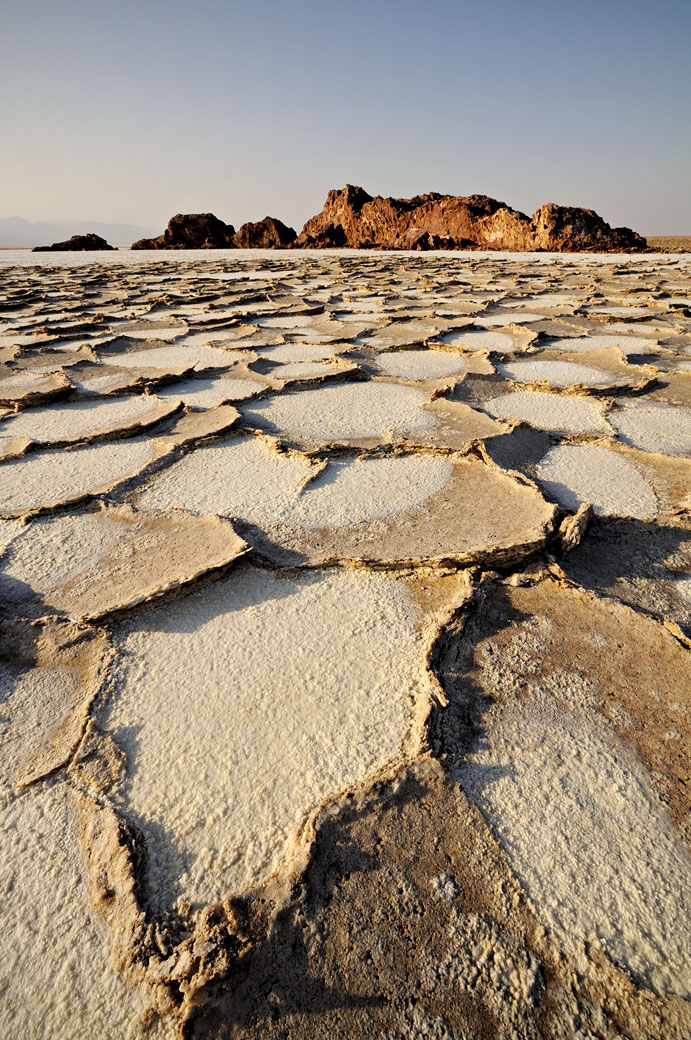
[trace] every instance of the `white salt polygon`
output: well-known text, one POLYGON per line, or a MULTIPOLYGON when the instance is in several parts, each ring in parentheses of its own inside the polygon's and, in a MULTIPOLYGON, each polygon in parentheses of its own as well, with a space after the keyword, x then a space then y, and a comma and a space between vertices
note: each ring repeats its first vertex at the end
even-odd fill
POLYGON ((172 345, 168 347, 161 347, 135 351, 130 351, 104 356, 100 359, 104 364, 127 368, 159 368, 164 370, 196 367, 198 369, 227 367, 234 363, 237 359, 232 353, 211 347, 172 345))
POLYGON ((128 754, 130 774, 124 795, 127 808, 144 832, 149 852, 152 897, 165 903, 178 896, 197 902, 212 901, 255 881, 278 866, 289 835, 322 800, 367 777, 398 754, 409 727, 414 701, 425 688, 417 613, 406 587, 385 574, 337 569, 286 577, 243 565, 230 576, 118 627, 114 638, 120 654, 114 668, 114 695, 104 723, 128 754))
POLYGON ((463 330, 443 335, 441 339, 443 343, 454 346, 459 346, 471 351, 486 350, 500 352, 513 351, 516 347, 516 341, 510 334, 494 332, 485 332, 477 330, 463 330))
POLYGON ((192 379, 156 390, 157 397, 164 400, 177 399, 194 408, 213 408, 227 401, 242 400, 265 389, 265 384, 255 380, 240 378, 236 379, 220 377, 213 379, 192 379))
MULTIPOLYGON (((136 1026, 144 1006, 110 963, 111 940, 105 924, 90 906, 88 881, 79 848, 79 829, 65 783, 31 787, 16 797, 4 783, 0 785, 0 817, 3 839, 0 849, 0 898, 3 909, 3 937, 0 946, 0 975, 3 993, 0 1005, 0 1034, 7 1038, 66 1040, 80 1040, 92 1037, 108 1040, 145 1036, 136 1026)), ((147 1037, 156 1040, 174 1036, 175 1030, 160 1023, 147 1037)))
POLYGON ((557 388, 573 385, 580 385, 590 387, 603 387, 617 382, 617 377, 601 369, 569 362, 553 360, 523 360, 497 364, 497 368, 501 375, 520 383, 528 383, 544 381, 557 388))
POLYGON ((263 359, 282 364, 300 362, 314 362, 328 359, 344 350, 352 349, 352 344, 348 343, 342 344, 314 344, 288 343, 257 350, 259 355, 263 359))
POLYGON ((446 458, 424 455, 408 455, 393 458, 342 460, 331 461, 325 471, 306 487, 292 509, 282 518, 282 522, 294 527, 311 528, 341 527, 372 519, 385 517, 420 504, 442 489, 453 473, 453 467, 446 458))
MULTIPOLYGON (((25 526, 0 561, 0 570, 3 575, 42 594, 67 582, 73 576, 83 570, 85 559, 93 566, 113 549, 121 535, 118 525, 109 521, 100 513, 62 514, 53 518, 36 520, 25 526)), ((7 593, 11 598, 11 587, 7 593)))
POLYGON ((643 519, 653 519, 657 512, 657 501, 654 493, 634 465, 620 454, 597 445, 583 444, 562 444, 554 447, 545 455, 538 467, 538 476, 542 487, 551 498, 566 508, 575 512, 583 503, 591 503, 598 515, 622 516, 643 519))
POLYGON ((550 431, 575 434, 581 433, 597 435, 611 432, 600 408, 595 402, 581 397, 570 397, 544 392, 519 391, 499 396, 483 404, 484 410, 497 419, 524 421, 537 428, 550 431))
POLYGON ((144 395, 112 398, 106 401, 79 401, 39 408, 24 410, 0 424, 0 435, 30 438, 37 442, 48 442, 76 440, 111 428, 124 427, 154 410, 159 402, 156 397, 144 395))
POLYGON ((423 408, 427 396, 416 388, 381 382, 357 382, 268 397, 244 409, 245 420, 298 439, 312 442, 341 441, 368 438, 394 439, 404 434, 428 429, 435 425, 435 417, 423 408))
POLYGON ((3 463, 0 467, 0 513, 18 513, 44 505, 66 501, 123 478, 143 467, 154 456, 151 441, 138 439, 85 446, 69 450, 59 449, 37 453, 3 463))
POLYGON ((154 476, 136 498, 139 508, 156 510, 180 508, 198 515, 214 514, 242 518, 263 527, 268 526, 290 512, 296 502, 299 489, 312 473, 311 465, 299 455, 279 454, 259 437, 246 436, 220 444, 201 447, 154 476))
POLYGON ((550 345, 550 349, 572 352, 587 352, 605 349, 612 347, 618 347, 624 355, 644 354, 657 349, 657 341, 647 338, 627 335, 623 336, 611 335, 586 335, 578 337, 570 337, 555 339, 550 345))
POLYGON ((430 350, 399 350, 381 354, 377 359, 377 365, 380 370, 389 375, 399 379, 410 380, 419 380, 438 379, 462 372, 467 367, 467 363, 462 357, 445 352, 430 350))
POLYGON ((475 323, 484 327, 491 328, 497 326, 501 327, 510 324, 526 324, 545 319, 546 315, 538 313, 516 310, 506 314, 477 315, 474 319, 475 323))
POLYGON ((663 453, 676 456, 684 456, 691 453, 691 409, 651 403, 631 403, 618 410, 612 410, 609 418, 618 431, 621 440, 644 451, 663 453))

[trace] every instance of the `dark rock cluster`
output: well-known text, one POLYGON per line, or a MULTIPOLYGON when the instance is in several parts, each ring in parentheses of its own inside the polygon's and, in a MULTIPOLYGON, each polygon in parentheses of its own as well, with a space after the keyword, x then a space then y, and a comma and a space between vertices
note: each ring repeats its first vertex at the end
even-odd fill
POLYGON ((539 207, 531 217, 487 196, 475 195, 464 197, 430 193, 409 199, 372 197, 361 187, 348 185, 342 189, 329 190, 323 210, 308 221, 299 235, 276 218, 268 216, 261 221, 244 223, 238 231, 212 214, 178 214, 171 219, 165 232, 156 238, 139 240, 133 244, 132 249, 307 248, 363 248, 404 250, 471 249, 506 251, 597 252, 629 252, 646 250, 646 240, 629 228, 612 228, 594 210, 550 204, 539 207))
POLYGON ((90 233, 85 235, 75 235, 66 241, 54 243, 48 246, 37 246, 31 251, 36 252, 79 251, 102 251, 106 250, 111 251, 115 249, 104 239, 98 235, 90 233))
POLYGON ((308 221, 294 243, 295 247, 312 248, 338 247, 400 249, 474 249, 510 251, 638 251, 646 248, 646 240, 628 228, 612 228, 592 210, 551 204, 540 207, 532 218, 482 194, 463 197, 431 193, 408 199, 372 197, 360 187, 348 185, 343 189, 329 191, 323 210, 308 221))

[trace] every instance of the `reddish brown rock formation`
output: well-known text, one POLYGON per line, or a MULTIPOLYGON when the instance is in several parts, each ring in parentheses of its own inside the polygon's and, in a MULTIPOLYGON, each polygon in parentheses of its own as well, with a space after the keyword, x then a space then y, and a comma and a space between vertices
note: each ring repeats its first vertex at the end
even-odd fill
POLYGON ((34 248, 32 252, 71 251, 102 251, 106 250, 111 251, 115 249, 103 238, 93 233, 83 235, 78 235, 72 236, 69 240, 55 243, 49 246, 39 246, 34 248))
POLYGON ((432 193, 408 199, 373 197, 359 187, 347 185, 345 189, 329 191, 324 209, 307 222, 294 244, 298 248, 326 248, 330 247, 412 249, 483 249, 517 251, 545 250, 554 251, 629 251, 646 249, 646 241, 628 228, 613 229, 592 210, 552 205, 541 206, 532 218, 486 196, 478 195, 459 197, 432 193))
POLYGON ((240 248, 284 248, 292 244, 297 237, 294 229, 287 226, 276 218, 267 216, 262 220, 254 223, 250 222, 243 224, 234 236, 235 244, 240 248))
POLYGON ((234 240, 235 230, 232 225, 228 225, 211 213, 202 214, 177 214, 169 221, 166 231, 162 235, 152 239, 142 239, 132 244, 132 249, 200 249, 235 248, 234 240))

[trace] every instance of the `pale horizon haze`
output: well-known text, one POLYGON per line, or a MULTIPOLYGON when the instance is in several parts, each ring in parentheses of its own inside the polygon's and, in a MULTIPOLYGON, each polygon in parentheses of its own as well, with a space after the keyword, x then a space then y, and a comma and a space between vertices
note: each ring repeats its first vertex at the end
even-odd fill
POLYGON ((459 195, 486 193, 530 214, 545 202, 591 207, 613 226, 626 225, 646 235, 691 234, 691 5, 688 0, 514 3, 505 0, 483 3, 398 0, 272 2, 121 0, 117 5, 96 0, 27 0, 4 8, 0 57, 3 160, 0 166, 0 217, 20 216, 32 221, 78 219, 135 224, 162 230, 173 213, 210 211, 236 226, 271 214, 298 229, 322 207, 328 189, 354 182, 372 193, 407 197, 432 190, 459 195))

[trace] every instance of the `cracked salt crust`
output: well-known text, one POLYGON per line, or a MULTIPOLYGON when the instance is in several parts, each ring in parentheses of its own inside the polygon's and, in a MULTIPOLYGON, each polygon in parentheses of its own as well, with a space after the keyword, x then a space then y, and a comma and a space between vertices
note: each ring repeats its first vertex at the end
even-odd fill
POLYGON ((0 815, 3 837, 0 855, 0 891, 3 910, 3 928, 0 949, 0 974, 3 996, 0 1006, 0 1033, 7 1038, 66 1040, 145 1040, 172 1040, 174 1029, 160 1024, 148 1033, 139 1021, 144 1009, 136 993, 125 983, 110 963, 110 938, 105 925, 89 905, 88 882, 79 849, 79 834, 66 783, 31 788, 17 797, 5 783, 0 786, 0 815))
POLYGON ((151 441, 143 439, 93 445, 67 450, 61 449, 46 451, 3 463, 0 467, 0 509, 4 515, 15 515, 44 506, 56 505, 93 491, 136 472, 152 459, 155 450, 151 441))
POLYGON ((510 335, 506 333, 490 332, 485 332, 472 329, 467 331, 464 330, 447 334, 441 337, 441 341, 447 345, 464 347, 470 351, 485 350, 501 352, 512 351, 516 348, 516 340, 510 335))
POLYGON ((409 728, 414 702, 425 689, 417 612, 406 586, 385 574, 337 569, 290 578, 243 565, 226 578, 116 628, 115 640, 121 654, 114 667, 112 700, 103 722, 128 756, 128 778, 121 794, 122 805, 144 831, 150 854, 150 896, 162 904, 178 896, 197 902, 213 900, 259 879, 278 864, 291 831, 326 797, 361 780, 399 753, 409 728))
POLYGON ((626 443, 645 451, 662 453, 675 456, 684 456, 691 453, 691 409, 654 404, 637 403, 627 404, 620 410, 613 410, 610 414, 610 420, 619 432, 620 439, 626 443))
POLYGON ((634 465, 621 455, 597 445, 583 444, 562 444, 554 447, 544 456, 537 469, 540 484, 549 496, 566 508, 575 512, 583 503, 591 503, 597 515, 606 515, 650 519, 656 516, 658 509, 657 497, 634 465))
POLYGON ((626 356, 647 353, 658 348, 657 341, 647 338, 627 335, 623 336, 609 335, 585 335, 587 336, 561 338, 554 340, 550 343, 550 350, 564 350, 570 352, 590 352, 609 348, 613 346, 618 347, 626 356))
MULTIPOLYGON (((156 397, 143 395, 115 398, 105 401, 77 401, 46 408, 26 410, 0 424, 0 431, 3 435, 25 437, 40 443, 63 442, 77 440, 109 430, 128 426, 148 417, 153 418, 160 403, 156 397)), ((166 414, 165 409, 159 409, 162 417, 166 414)))
POLYGON ((281 315, 274 317, 260 317, 256 319, 256 324, 262 327, 294 330, 304 328, 313 324, 318 316, 305 314, 299 315, 281 315))
POLYGON ((504 377, 520 383, 532 383, 544 380, 550 385, 558 388, 574 385, 580 385, 588 387, 604 387, 618 383, 620 379, 605 370, 574 363, 554 360, 524 360, 506 363, 498 363, 497 368, 504 377))
POLYGON ((325 471, 306 487, 291 509, 276 519, 280 522, 294 527, 317 528, 340 527, 378 518, 382 518, 420 504, 443 489, 454 470, 449 460, 429 455, 408 455, 398 457, 377 459, 335 460, 329 463, 325 471))
POLYGON ((244 437, 220 446, 203 447, 156 475, 138 496, 138 505, 159 510, 177 507, 196 513, 214 513, 241 518, 266 530, 278 524, 300 527, 338 527, 369 518, 384 517, 417 504, 439 491, 449 478, 453 467, 447 460, 429 455, 414 455, 385 459, 334 461, 315 480, 304 486, 314 471, 307 460, 295 455, 279 454, 258 437, 244 437))
POLYGON ((318 379, 344 372, 344 365, 337 362, 316 361, 314 362, 298 362, 285 364, 269 373, 272 377, 283 380, 306 379, 318 379))
POLYGON ((508 313, 476 316, 474 320, 476 324, 484 327, 491 328, 497 326, 505 326, 509 324, 526 324, 545 319, 545 314, 533 313, 516 310, 508 313))
POLYGON ((568 397, 547 393, 528 391, 518 391, 501 395, 484 403, 483 408, 494 417, 499 419, 524 421, 537 428, 557 432, 569 433, 600 434, 611 432, 600 407, 593 401, 576 397, 568 397))
POLYGON ((228 524, 217 517, 194 518, 185 512, 172 512, 165 515, 137 512, 126 506, 106 506, 95 512, 37 520, 25 526, 0 561, 4 595, 24 617, 38 616, 50 613, 66 613, 73 617, 98 617, 155 597, 175 587, 182 587, 208 571, 228 564, 247 547, 228 524))
POLYGON ((410 381, 417 380, 437 379, 464 371, 467 366, 466 361, 462 358, 445 352, 430 350, 399 350, 381 355, 377 360, 377 366, 383 372, 396 378, 410 381))
POLYGON ((110 552, 116 544, 119 536, 117 525, 105 523, 100 512, 60 516, 53 519, 37 520, 20 530, 9 549, 0 561, 4 597, 11 600, 17 595, 21 597, 28 587, 41 594, 66 582, 83 567, 85 559, 95 564, 110 552))
POLYGON ((329 441, 353 441, 359 439, 393 439, 403 434, 430 429, 436 424, 435 416, 423 409, 427 395, 415 388, 386 383, 365 382, 331 386, 284 395, 274 395, 244 409, 245 420, 305 442, 322 443, 329 441))
POLYGON ((603 731, 584 717, 558 708, 540 710, 526 703, 494 710, 485 722, 486 740, 461 767, 463 786, 495 828, 517 875, 529 894, 538 916, 554 929, 561 944, 578 958, 585 940, 598 940, 616 963, 655 991, 691 997, 691 962, 687 924, 691 908, 691 857, 654 796, 646 768, 615 739, 607 740, 603 731))
POLYGON ((651 316, 653 312, 649 308, 637 306, 622 306, 597 305, 589 307, 590 313, 600 313, 619 317, 638 316, 651 316))
POLYGON ((185 404, 195 408, 212 408, 229 401, 241 400, 252 396, 265 388, 265 384, 252 379, 219 377, 214 379, 191 379, 163 388, 157 388, 156 396, 163 400, 182 400, 185 404))
POLYGON ((313 472, 312 465, 302 456, 280 454, 258 437, 248 435, 219 445, 203 446, 154 476, 137 496, 137 505, 142 508, 162 510, 178 507, 197 514, 215 514, 241 517, 263 527, 291 510, 300 488, 313 472))
POLYGON ((144 320, 137 322, 136 328, 131 328, 126 325, 121 325, 117 326, 117 331, 119 335, 127 336, 128 338, 157 340, 164 341, 173 340, 185 334, 188 327, 184 324, 177 326, 160 326, 155 322, 147 322, 144 320))
POLYGON ((352 343, 318 345, 295 343, 287 343, 258 350, 261 358, 281 364, 303 362, 313 362, 326 360, 343 351, 352 349, 352 343))
POLYGON ((171 368, 175 369, 195 367, 201 369, 229 367, 237 358, 223 350, 204 346, 195 347, 171 345, 170 347, 155 347, 148 349, 133 351, 124 351, 109 355, 103 355, 100 360, 104 364, 127 368, 158 368, 164 370, 171 368))

